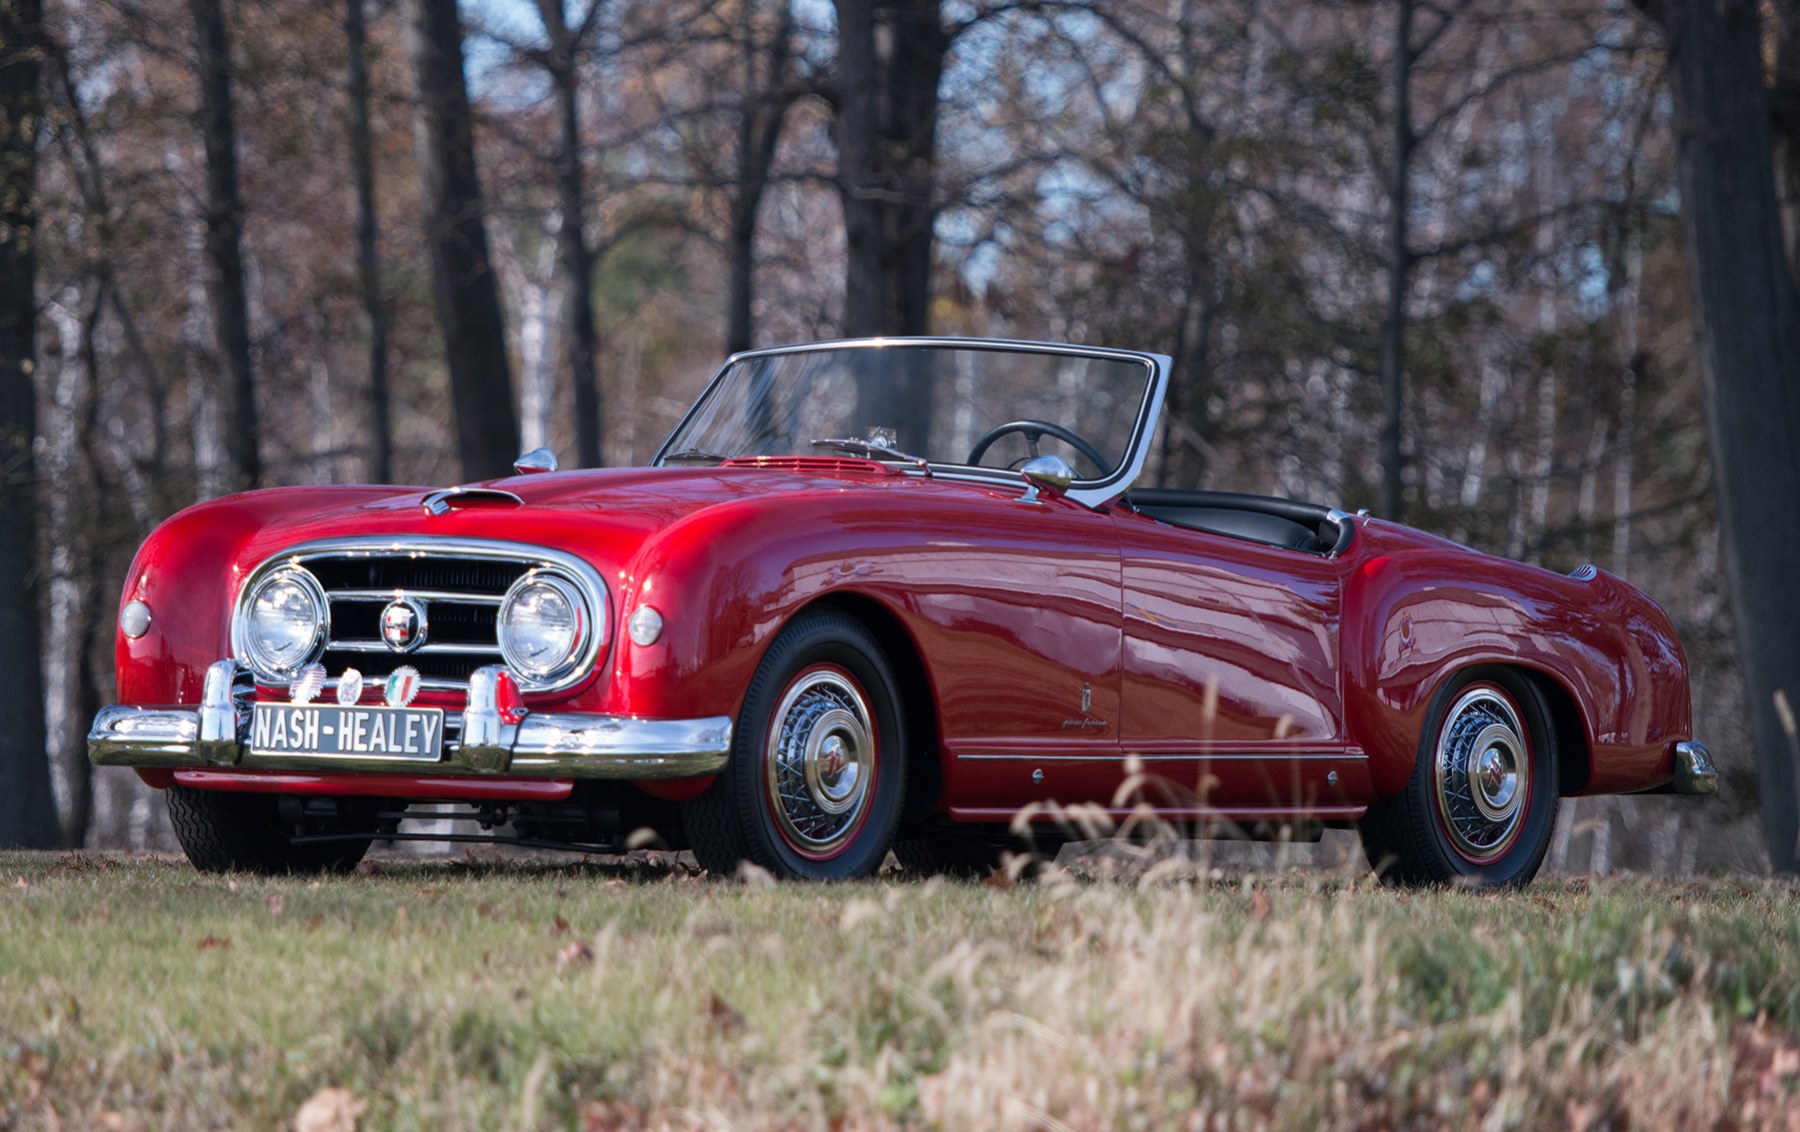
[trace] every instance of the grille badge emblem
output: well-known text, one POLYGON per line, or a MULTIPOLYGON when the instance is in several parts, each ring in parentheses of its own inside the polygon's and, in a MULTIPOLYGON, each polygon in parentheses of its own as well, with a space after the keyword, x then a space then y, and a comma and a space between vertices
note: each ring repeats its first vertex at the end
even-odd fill
POLYGON ((412 652, 424 643, 427 635, 427 621, 424 605, 404 595, 398 595, 383 609, 380 619, 380 631, 382 639, 390 650, 397 653, 412 652))

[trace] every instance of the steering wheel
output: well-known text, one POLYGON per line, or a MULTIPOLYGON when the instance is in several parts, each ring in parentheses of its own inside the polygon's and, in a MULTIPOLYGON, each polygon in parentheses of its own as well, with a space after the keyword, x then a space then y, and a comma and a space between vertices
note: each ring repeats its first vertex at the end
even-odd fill
POLYGON ((1102 478, 1114 472, 1114 466, 1102 456, 1092 444, 1068 428, 1047 421, 1023 419, 997 425, 976 441, 971 450, 967 462, 970 466, 979 465, 981 458, 994 443, 1004 436, 1017 432, 1024 435, 1031 459, 1039 456, 1039 440, 1047 434, 1069 445, 1099 469, 1102 478))

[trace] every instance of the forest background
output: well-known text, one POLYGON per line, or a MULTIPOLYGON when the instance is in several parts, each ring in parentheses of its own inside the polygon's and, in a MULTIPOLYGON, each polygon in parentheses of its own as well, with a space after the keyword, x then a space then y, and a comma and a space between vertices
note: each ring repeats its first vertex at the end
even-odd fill
POLYGON ((156 792, 86 761, 86 723, 110 696, 117 595, 133 550, 156 523, 188 503, 260 484, 374 482, 440 485, 504 473, 519 451, 547 445, 570 467, 645 461, 727 351, 821 337, 925 332, 1081 342, 1162 351, 1176 360, 1165 423, 1144 483, 1290 495, 1361 508, 1560 571, 1589 561, 1630 579, 1671 611, 1694 670, 1695 726, 1721 762, 1723 798, 1701 807, 1664 798, 1566 800, 1549 864, 1562 872, 1763 870, 1770 866, 1763 800, 1793 786, 1756 760, 1786 699, 1746 694, 1706 411, 1718 351, 1748 340, 1702 302, 1713 280, 1695 243, 1786 274, 1783 334, 1800 336, 1800 0, 1685 4, 1476 0, 534 0, 330 0, 8 0, 0 6, 0 205, 0 380, 1 659, 10 675, 42 665, 0 694, 14 748, 46 758, 8 756, 8 799, 53 793, 57 826, 24 812, 13 826, 75 846, 174 847, 156 792), (1743 200, 1707 180, 1705 99, 1746 98, 1779 233, 1757 261, 1695 216, 1743 217, 1743 200))

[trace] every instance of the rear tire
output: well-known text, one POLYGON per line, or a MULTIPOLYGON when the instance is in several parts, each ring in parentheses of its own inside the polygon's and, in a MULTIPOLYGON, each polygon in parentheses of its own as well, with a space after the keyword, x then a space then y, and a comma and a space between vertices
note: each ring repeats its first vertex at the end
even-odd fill
POLYGON ((682 823, 699 864, 715 875, 731 876, 745 860, 783 879, 832 880, 871 876, 882 866, 898 822, 905 791, 905 732, 896 679, 878 643, 860 622, 833 609, 802 614, 778 634, 751 680, 735 729, 729 763, 704 793, 684 804, 682 823))
POLYGON ((197 790, 174 784, 166 790, 169 813, 177 838, 190 862, 203 873, 250 872, 263 874, 349 872, 362 860, 374 838, 294 846, 278 816, 276 795, 197 790))
POLYGON ((1366 855, 1385 882, 1406 885, 1472 884, 1481 887, 1522 886, 1530 881, 1540 867, 1551 839, 1558 799, 1559 759, 1548 703, 1536 684, 1515 670, 1481 667, 1460 672, 1444 683, 1431 702, 1406 790, 1372 804, 1359 827, 1366 855))

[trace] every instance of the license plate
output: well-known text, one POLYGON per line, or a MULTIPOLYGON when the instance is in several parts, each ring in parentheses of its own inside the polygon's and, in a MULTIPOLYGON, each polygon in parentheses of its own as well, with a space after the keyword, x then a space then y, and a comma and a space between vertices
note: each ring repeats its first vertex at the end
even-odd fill
POLYGON ((399 708, 375 706, 260 704, 254 704, 250 748, 251 756, 301 756, 375 758, 433 762, 441 758, 444 712, 440 709, 399 708))

